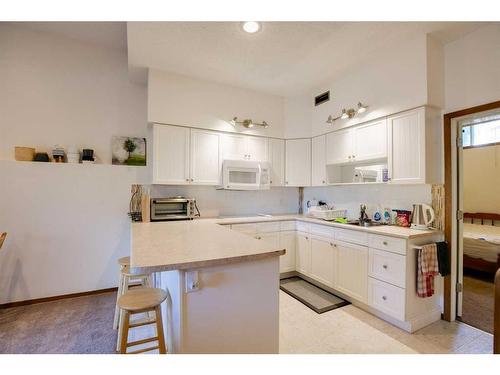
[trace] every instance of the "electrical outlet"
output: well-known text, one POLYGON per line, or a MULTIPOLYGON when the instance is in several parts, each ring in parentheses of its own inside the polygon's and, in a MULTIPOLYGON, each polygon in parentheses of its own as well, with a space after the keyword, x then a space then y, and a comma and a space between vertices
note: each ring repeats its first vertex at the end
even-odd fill
POLYGON ((185 272, 185 281, 186 285, 185 289, 186 293, 192 292, 196 291, 200 289, 199 280, 199 272, 197 271, 189 271, 185 272))

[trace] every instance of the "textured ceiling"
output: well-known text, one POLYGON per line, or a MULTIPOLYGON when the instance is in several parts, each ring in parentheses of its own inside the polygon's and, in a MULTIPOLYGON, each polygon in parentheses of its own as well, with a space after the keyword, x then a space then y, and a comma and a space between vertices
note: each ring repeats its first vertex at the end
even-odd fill
POLYGON ((148 67, 245 88, 286 96, 303 93, 340 74, 350 67, 360 63, 372 52, 420 34, 430 33, 445 44, 480 27, 481 23, 434 22, 263 22, 261 31, 255 34, 248 34, 242 31, 240 22, 129 22, 127 28, 129 65, 148 67))

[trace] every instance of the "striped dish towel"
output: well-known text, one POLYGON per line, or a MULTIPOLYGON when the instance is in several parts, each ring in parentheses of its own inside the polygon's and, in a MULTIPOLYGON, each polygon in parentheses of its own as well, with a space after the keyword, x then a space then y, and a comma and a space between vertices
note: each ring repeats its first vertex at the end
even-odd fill
POLYGON ((425 245, 418 251, 417 268, 417 295, 422 298, 431 297, 434 293, 434 276, 439 274, 437 251, 437 246, 436 243, 425 245))

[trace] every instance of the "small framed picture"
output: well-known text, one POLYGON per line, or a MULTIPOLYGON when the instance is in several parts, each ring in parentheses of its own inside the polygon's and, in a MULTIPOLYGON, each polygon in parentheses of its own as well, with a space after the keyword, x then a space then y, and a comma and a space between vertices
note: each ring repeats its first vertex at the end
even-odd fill
POLYGON ((115 165, 140 166, 146 166, 146 139, 144 138, 117 136, 112 136, 112 164, 115 165))

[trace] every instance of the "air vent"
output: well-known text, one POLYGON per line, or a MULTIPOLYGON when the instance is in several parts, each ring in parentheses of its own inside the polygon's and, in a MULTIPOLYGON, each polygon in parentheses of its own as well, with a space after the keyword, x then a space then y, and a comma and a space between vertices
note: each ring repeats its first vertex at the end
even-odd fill
POLYGON ((330 91, 327 91, 315 97, 315 106, 317 106, 324 103, 329 101, 330 99, 330 91))

